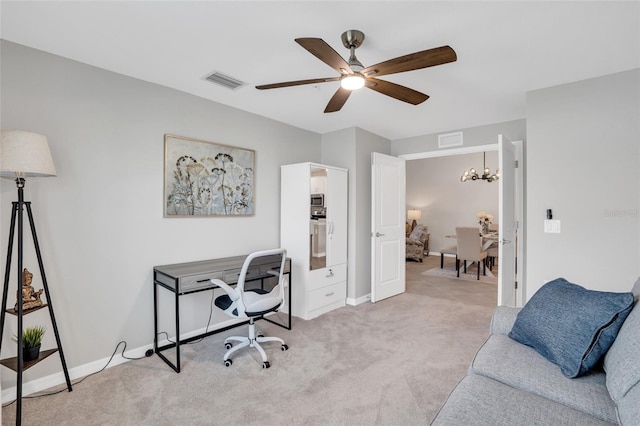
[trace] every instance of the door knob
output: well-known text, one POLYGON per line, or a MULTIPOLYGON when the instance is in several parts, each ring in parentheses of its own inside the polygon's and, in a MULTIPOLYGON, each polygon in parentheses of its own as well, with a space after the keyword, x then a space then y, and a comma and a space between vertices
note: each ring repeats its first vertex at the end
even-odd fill
POLYGON ((386 234, 382 234, 378 232, 376 232, 375 236, 378 237, 384 236, 386 234))

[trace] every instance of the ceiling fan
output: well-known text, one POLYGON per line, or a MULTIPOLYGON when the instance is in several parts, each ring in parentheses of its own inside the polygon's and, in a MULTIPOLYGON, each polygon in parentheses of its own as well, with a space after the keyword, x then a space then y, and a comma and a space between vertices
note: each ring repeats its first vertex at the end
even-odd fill
POLYGON ((362 43, 365 37, 364 33, 358 30, 348 30, 342 34, 341 38, 344 46, 350 50, 350 56, 347 62, 332 48, 326 42, 319 38, 298 38, 294 40, 316 57, 340 73, 338 77, 323 78, 293 81, 255 86, 261 90, 336 81, 340 81, 341 85, 332 97, 324 111, 326 113, 339 111, 346 102, 352 91, 364 87, 368 88, 401 101, 416 105, 421 103, 428 99, 428 95, 395 83, 378 79, 379 76, 410 71, 453 62, 457 60, 457 56, 454 50, 448 46, 439 47, 409 54, 385 61, 365 68, 355 55, 355 51, 362 43))

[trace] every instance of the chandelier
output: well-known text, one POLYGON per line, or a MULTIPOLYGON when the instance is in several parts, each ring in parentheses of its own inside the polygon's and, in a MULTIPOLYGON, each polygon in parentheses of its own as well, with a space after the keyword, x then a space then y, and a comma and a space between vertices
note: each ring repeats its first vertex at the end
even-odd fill
POLYGON ((480 179, 484 180, 488 182, 492 182, 499 179, 499 171, 497 168, 495 173, 491 175, 489 168, 486 167, 486 152, 483 152, 483 172, 480 176, 477 171, 473 168, 464 171, 460 179, 462 183, 468 180, 476 181, 476 180, 480 179))

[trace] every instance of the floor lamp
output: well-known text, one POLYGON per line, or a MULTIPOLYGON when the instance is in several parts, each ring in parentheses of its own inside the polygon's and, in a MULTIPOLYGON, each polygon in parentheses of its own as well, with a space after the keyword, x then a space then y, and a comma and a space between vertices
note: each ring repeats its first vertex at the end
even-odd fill
POLYGON ((17 374, 16 395, 16 425, 21 423, 22 373, 24 368, 22 338, 23 330, 23 298, 22 285, 23 263, 23 230, 24 226, 23 211, 26 207, 48 308, 67 384, 68 390, 72 390, 52 305, 35 228, 30 202, 24 202, 24 195, 25 177, 48 177, 56 175, 46 136, 28 132, 12 130, 2 130, 0 141, 0 177, 15 178, 18 194, 18 201, 12 202, 11 227, 9 231, 9 239, 6 264, 0 324, 0 345, 2 341, 6 314, 12 256, 17 222, 17 302, 16 307, 17 323, 17 347, 16 370, 17 374))

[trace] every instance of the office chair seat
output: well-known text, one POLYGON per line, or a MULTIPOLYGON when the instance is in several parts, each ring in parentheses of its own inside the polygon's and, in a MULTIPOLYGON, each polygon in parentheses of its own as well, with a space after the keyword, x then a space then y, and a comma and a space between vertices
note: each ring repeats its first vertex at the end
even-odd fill
POLYGON ((288 350, 288 346, 282 339, 275 337, 266 337, 259 331, 255 329, 254 319, 271 312, 276 312, 285 305, 284 292, 285 283, 284 278, 284 271, 286 256, 286 249, 276 249, 257 252, 250 254, 245 261, 239 275, 238 281, 235 289, 225 282, 219 279, 211 279, 212 283, 224 290, 226 294, 216 298, 214 304, 226 314, 234 318, 249 318, 249 336, 231 336, 224 340, 224 345, 227 350, 222 361, 228 367, 232 365, 231 355, 238 350, 247 346, 255 348, 259 351, 263 361, 263 368, 271 367, 266 354, 260 343, 268 342, 280 342, 282 351, 288 350), (252 262, 263 257, 269 257, 280 264, 280 267, 267 271, 267 277, 247 279, 252 262), (245 289, 247 282, 261 282, 261 288, 245 289), (263 288, 265 283, 274 287, 269 291, 263 288), (235 347, 231 342, 239 342, 235 347))

